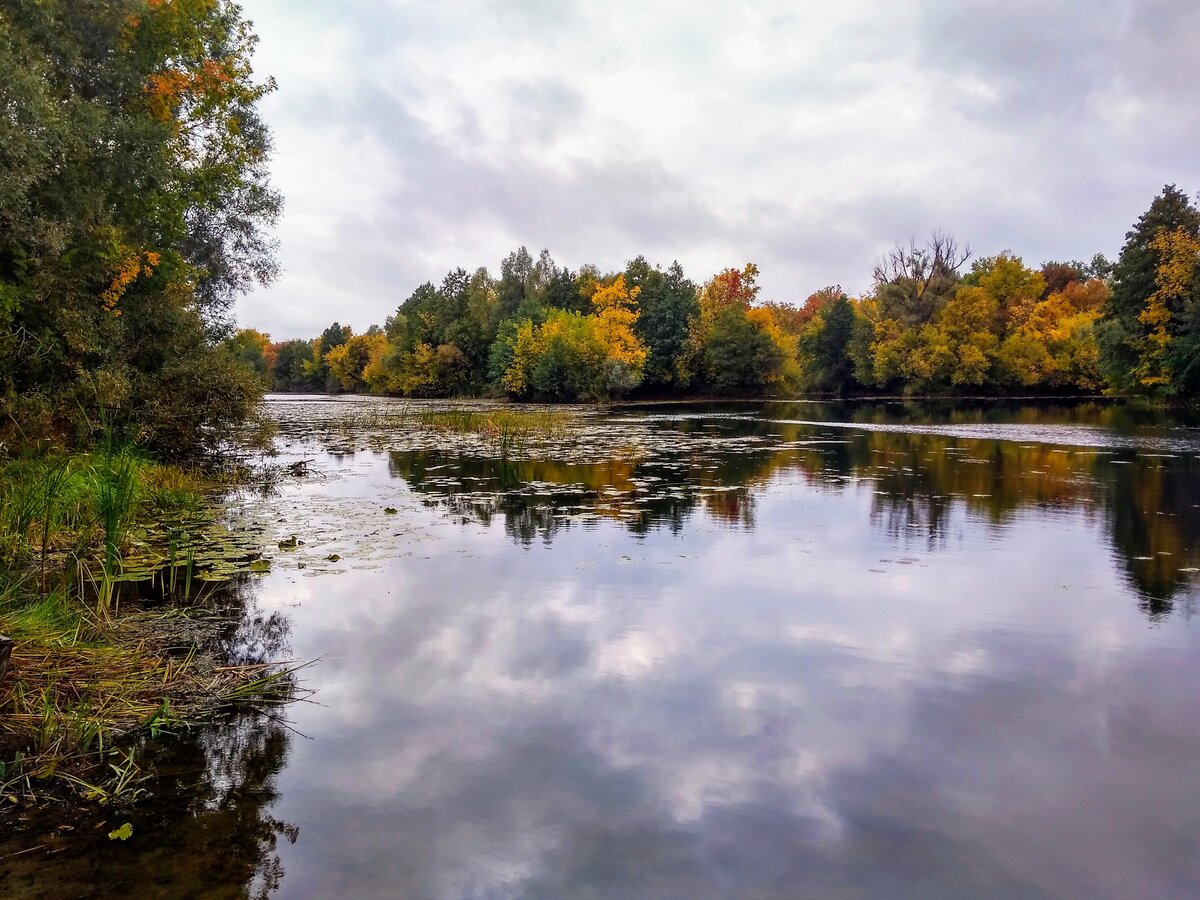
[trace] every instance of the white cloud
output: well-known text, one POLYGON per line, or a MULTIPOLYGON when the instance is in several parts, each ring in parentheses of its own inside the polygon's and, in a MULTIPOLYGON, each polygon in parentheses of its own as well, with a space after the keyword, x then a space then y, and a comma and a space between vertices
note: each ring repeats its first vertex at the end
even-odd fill
POLYGON ((1200 121, 1189 88, 1200 80, 1200 57, 1187 50, 1200 40, 1200 13, 1184 0, 1162 3, 1151 16, 1119 0, 1090 5, 927 1, 887 6, 860 0, 819 7, 773 1, 738 7, 716 2, 618 2, 602 4, 357 2, 334 5, 293 0, 245 0, 262 40, 257 69, 276 76, 281 88, 264 109, 276 135, 276 181, 288 203, 281 229, 283 278, 240 303, 240 320, 282 338, 314 334, 335 317, 360 329, 384 319, 413 288, 458 266, 495 265, 514 246, 549 247, 561 262, 616 267, 638 253, 666 264, 677 257, 696 280, 751 259, 761 265, 765 297, 796 300, 828 282, 863 289, 875 255, 896 240, 941 226, 988 253, 1008 248, 1036 260, 1116 252, 1125 231, 1163 183, 1200 184, 1200 121))

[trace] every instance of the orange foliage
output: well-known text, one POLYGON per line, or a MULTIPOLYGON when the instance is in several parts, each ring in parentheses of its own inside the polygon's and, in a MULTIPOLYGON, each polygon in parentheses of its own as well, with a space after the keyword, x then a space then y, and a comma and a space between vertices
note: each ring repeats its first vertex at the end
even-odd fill
POLYGON ((752 263, 748 263, 741 271, 732 268, 727 269, 716 275, 704 286, 698 297, 702 317, 706 322, 710 321, 726 309, 735 306, 748 309, 757 296, 760 289, 755 282, 759 269, 752 263))
POLYGON ((1073 281, 1067 284, 1061 291, 1062 297, 1078 312, 1098 312, 1107 300, 1111 292, 1106 282, 1098 278, 1094 278, 1086 281, 1073 281))
POLYGON ((185 98, 202 99, 224 97, 235 78, 232 62, 228 60, 205 59, 197 71, 169 69, 150 75, 144 89, 152 116, 162 121, 171 121, 176 109, 185 98))
POLYGON ((129 286, 140 276, 150 277, 153 273, 154 268, 160 264, 160 255, 152 251, 146 251, 140 254, 133 252, 127 254, 118 262, 115 275, 109 287, 100 295, 103 310, 119 317, 121 313, 117 306, 129 286))
POLYGON ((839 284, 822 289, 810 295, 803 304, 791 316, 789 331, 797 332, 810 322, 817 314, 823 308, 829 303, 841 297, 845 293, 839 284))

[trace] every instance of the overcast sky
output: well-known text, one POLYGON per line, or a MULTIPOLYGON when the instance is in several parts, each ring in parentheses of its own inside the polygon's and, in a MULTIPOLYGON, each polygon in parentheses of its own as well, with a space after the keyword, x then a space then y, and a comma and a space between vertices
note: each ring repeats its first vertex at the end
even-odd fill
POLYGON ((586 3, 567 0, 242 0, 261 38, 256 68, 280 84, 263 109, 275 135, 274 181, 287 200, 280 230, 282 277, 239 303, 239 321, 281 339, 314 336, 335 318, 360 330, 384 320, 415 287, 456 267, 493 269, 514 247, 549 248, 560 264, 617 269, 638 253, 665 265, 677 258, 697 282, 724 267, 756 262, 765 299, 798 301, 827 283, 863 291, 874 259, 892 243, 941 227, 986 255, 1010 248, 1030 262, 1116 253, 1128 228, 1166 181, 1200 190, 1200 3, 1195 0, 840 0, 830 3, 783 0, 610 0, 586 3))

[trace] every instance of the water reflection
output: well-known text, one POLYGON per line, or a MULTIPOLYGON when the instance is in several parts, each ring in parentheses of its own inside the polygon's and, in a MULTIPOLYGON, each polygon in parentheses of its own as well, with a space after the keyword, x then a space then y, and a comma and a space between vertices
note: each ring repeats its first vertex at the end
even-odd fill
MULTIPOLYGON (((174 738, 145 742, 139 761, 146 793, 133 809, 97 809, 64 829, 62 811, 54 808, 24 816, 11 811, 0 839, 0 896, 46 898, 271 896, 285 876, 278 848, 299 838, 298 828, 272 814, 279 797, 277 780, 287 763, 294 734, 281 714, 269 711, 232 713, 216 723, 193 729, 178 724, 174 738), (133 838, 118 844, 106 834, 125 821, 133 825, 133 838)), ((208 647, 234 666, 274 661, 288 653, 291 621, 279 612, 263 613, 255 601, 258 584, 244 577, 222 586, 207 597, 211 612, 226 619, 208 647)))
POLYGON ((244 718, 190 733, 160 746, 149 757, 145 772, 152 777, 152 793, 131 812, 99 812, 75 825, 70 832, 56 832, 57 819, 47 816, 16 824, 0 845, 0 895, 13 898, 176 897, 242 896, 265 898, 278 888, 284 876, 278 844, 297 841, 298 829, 271 814, 278 797, 276 781, 287 760, 292 735, 282 723, 256 718, 244 718), (105 836, 121 822, 131 822, 134 830, 131 840, 118 844, 105 836), (31 850, 36 852, 22 856, 8 855, 31 850))
MULTIPOLYGON (((604 519, 618 521, 636 535, 661 527, 677 533, 698 510, 721 522, 753 529, 756 498, 773 480, 795 475, 817 490, 838 492, 868 488, 873 494, 871 517, 881 530, 899 542, 921 536, 931 549, 944 545, 957 511, 1001 529, 1023 511, 1080 512, 1104 525, 1113 549, 1151 619, 1168 615, 1177 596, 1193 587, 1200 560, 1200 451, 1195 434, 1171 423, 1164 413, 1097 404, 1003 412, 991 407, 953 410, 953 426, 1036 425, 1039 429, 1064 428, 1063 419, 1096 438, 1119 430, 1122 445, 1135 441, 1191 447, 1187 452, 1154 452, 1091 446, 974 439, 927 432, 830 430, 814 424, 794 424, 795 404, 774 404, 759 414, 713 410, 700 415, 653 417, 653 428, 673 435, 625 458, 596 463, 501 458, 437 450, 392 451, 388 460, 389 471, 435 505, 488 524, 498 516, 514 540, 550 542, 558 531, 604 519), (759 438, 766 447, 740 446, 728 453, 709 442, 690 446, 685 437, 716 427, 725 435, 759 438)), ((843 416, 837 420, 890 426, 919 419, 930 405, 849 406, 805 404, 805 415, 843 416)))
POLYGON ((1200 895, 1200 647, 1189 615, 1170 614, 1194 594, 1200 473, 1190 434, 1159 414, 1122 414, 1104 406, 1033 411, 955 410, 955 422, 900 407, 786 405, 611 411, 550 452, 510 457, 421 434, 337 425, 330 411, 293 411, 282 459, 309 458, 322 476, 289 486, 255 512, 306 547, 276 555, 256 594, 255 632, 233 643, 323 660, 307 674, 319 702, 292 711, 301 738, 285 730, 203 734, 185 747, 178 795, 162 799, 161 832, 141 847, 95 849, 87 873, 136 894, 237 896, 249 888, 289 897, 545 898, 1038 897, 1186 897, 1200 895), (1012 426, 1070 427, 1075 444, 1010 439, 1012 426), (891 430, 891 424, 934 426, 934 431, 891 430), (856 416, 879 429, 842 428, 856 416))
MULTIPOLYGON (((960 503, 939 548, 910 550, 872 518, 874 491, 799 470, 758 493, 754 528, 734 527, 695 508, 685 528, 635 532, 613 515, 556 529, 551 545, 514 546, 510 537, 450 521, 424 555, 390 565, 378 580, 351 572, 300 613, 307 641, 333 650, 322 672, 324 708, 304 726, 317 736, 292 782, 297 822, 338 824, 321 842, 288 855, 284 892, 299 896, 528 897, 913 897, 1188 896, 1199 885, 1194 769, 1200 737, 1200 651, 1186 630, 1139 628, 1140 611, 1108 576, 1088 508, 1045 507, 1046 515, 970 516, 960 503), (387 600, 370 594, 382 582, 395 591, 387 600)), ((440 460, 425 471, 434 478, 454 477, 440 460)))

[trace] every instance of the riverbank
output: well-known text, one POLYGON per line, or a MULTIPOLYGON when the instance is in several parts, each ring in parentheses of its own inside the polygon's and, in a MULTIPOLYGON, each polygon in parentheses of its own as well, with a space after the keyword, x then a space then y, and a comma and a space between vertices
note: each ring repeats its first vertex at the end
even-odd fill
POLYGON ((812 392, 793 394, 740 395, 734 394, 666 394, 658 395, 638 394, 618 399, 564 402, 549 400, 520 400, 502 396, 486 397, 456 396, 421 398, 363 392, 335 392, 272 391, 267 395, 282 399, 313 398, 340 399, 351 398, 400 400, 410 402, 438 404, 443 403, 493 404, 512 408, 548 406, 592 406, 600 408, 615 406, 700 406, 737 403, 750 404, 793 402, 835 403, 840 402, 878 403, 883 402, 985 402, 1035 404, 1047 402, 1102 402, 1152 404, 1170 407, 1194 405, 1194 401, 1170 402, 1141 396, 1098 393, 1025 393, 1003 394, 979 392, 958 394, 940 393, 904 393, 868 392, 843 394, 812 392))
POLYGON ((144 789, 139 754, 146 739, 167 737, 205 721, 238 704, 285 701, 294 691, 292 668, 263 661, 233 661, 221 637, 238 617, 237 584, 264 568, 259 553, 221 527, 222 495, 232 487, 230 476, 164 464, 125 447, 75 455, 53 454, 0 462, 0 633, 12 639, 10 660, 0 679, 0 794, 6 807, 25 807, 49 801, 112 804, 136 800, 144 789))

